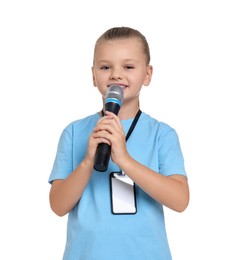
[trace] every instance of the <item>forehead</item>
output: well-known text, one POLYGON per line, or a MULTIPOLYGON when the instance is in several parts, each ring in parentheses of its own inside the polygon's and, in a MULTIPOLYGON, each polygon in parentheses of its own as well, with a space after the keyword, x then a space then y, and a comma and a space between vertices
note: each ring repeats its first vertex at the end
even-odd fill
POLYGON ((107 40, 103 40, 97 43, 95 47, 94 58, 97 59, 106 59, 114 57, 114 55, 117 55, 124 58, 131 58, 133 57, 137 59, 137 56, 141 56, 144 55, 142 43, 141 43, 140 39, 136 38, 130 38, 128 39, 123 39, 107 40))

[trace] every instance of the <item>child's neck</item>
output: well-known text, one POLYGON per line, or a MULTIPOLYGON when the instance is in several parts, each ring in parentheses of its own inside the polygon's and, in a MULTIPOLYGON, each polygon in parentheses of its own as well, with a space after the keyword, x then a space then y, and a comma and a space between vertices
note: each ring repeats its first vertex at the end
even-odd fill
POLYGON ((139 104, 137 104, 132 106, 128 105, 130 106, 125 106, 125 104, 123 104, 120 109, 119 113, 118 114, 119 119, 121 120, 125 120, 130 119, 135 117, 139 109, 139 104))

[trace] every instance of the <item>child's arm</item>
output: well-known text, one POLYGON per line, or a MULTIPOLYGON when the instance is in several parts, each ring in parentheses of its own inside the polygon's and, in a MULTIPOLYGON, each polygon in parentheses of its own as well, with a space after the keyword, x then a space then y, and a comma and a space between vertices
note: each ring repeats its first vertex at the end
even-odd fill
POLYGON ((112 159, 131 179, 147 193, 156 200, 160 203, 176 211, 181 212, 186 209, 189 202, 189 189, 187 179, 184 175, 175 174, 170 176, 165 176, 152 170, 136 161, 129 155, 126 146, 125 138, 120 121, 116 115, 108 113, 109 117, 106 117, 95 129, 98 135, 108 140, 112 147, 112 159))
POLYGON ((119 162, 119 165, 128 176, 139 186, 147 193, 156 200, 167 207, 176 211, 181 212, 185 210, 189 202, 189 189, 186 177, 178 174, 169 176, 165 176, 161 174, 157 173, 143 165, 139 163, 127 155, 123 160, 119 162))
POLYGON ((84 190, 91 176, 93 168, 93 162, 88 162, 87 160, 83 160, 80 164, 66 179, 62 180, 54 180, 52 184, 49 197, 50 199, 50 205, 52 210, 59 216, 63 216, 66 214, 74 207, 81 197, 84 190))
POLYGON ((99 143, 108 142, 106 139, 96 137, 94 132, 89 138, 88 146, 85 158, 80 164, 66 179, 62 180, 54 180, 51 187, 50 194, 50 205, 52 210, 59 216, 63 216, 73 209, 76 204, 81 198, 83 192, 90 179, 93 170, 94 160, 95 155, 97 147, 99 143))

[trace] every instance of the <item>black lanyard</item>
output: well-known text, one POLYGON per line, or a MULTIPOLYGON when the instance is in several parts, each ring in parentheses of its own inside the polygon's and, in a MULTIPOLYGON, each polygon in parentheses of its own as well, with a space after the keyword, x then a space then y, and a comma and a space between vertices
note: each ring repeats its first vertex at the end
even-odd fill
MULTIPOLYGON (((126 143, 132 133, 137 123, 142 112, 140 109, 139 109, 130 127, 126 136, 126 143)), ((102 116, 104 116, 104 112, 102 109, 101 114, 102 112, 102 116)))

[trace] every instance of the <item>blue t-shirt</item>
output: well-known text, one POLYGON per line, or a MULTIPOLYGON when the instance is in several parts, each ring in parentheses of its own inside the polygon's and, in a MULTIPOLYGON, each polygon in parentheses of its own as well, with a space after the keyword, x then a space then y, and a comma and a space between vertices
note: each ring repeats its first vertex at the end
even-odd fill
MULTIPOLYGON (((140 188, 136 185, 136 191, 137 213, 128 215, 112 215, 111 206, 109 177, 110 173, 121 170, 110 160, 107 172, 97 172, 94 169, 90 180, 84 191, 80 200, 71 212, 69 212, 67 230, 67 240, 63 260, 70 260, 136 260, 170 260, 171 256, 166 233, 163 210, 163 206, 153 199, 140 188)), ((177 174, 186 175, 183 157, 176 131, 168 125, 151 118, 148 114, 142 113, 127 143, 127 148, 130 155, 139 162, 157 172, 166 176, 177 174)), ((98 113, 76 121, 68 125, 63 131, 59 141, 56 157, 51 174, 49 178, 50 183, 56 179, 64 179, 78 166, 85 156, 88 142, 88 138, 100 117, 98 113)), ((133 119, 121 121, 126 135, 133 120, 133 119)))

